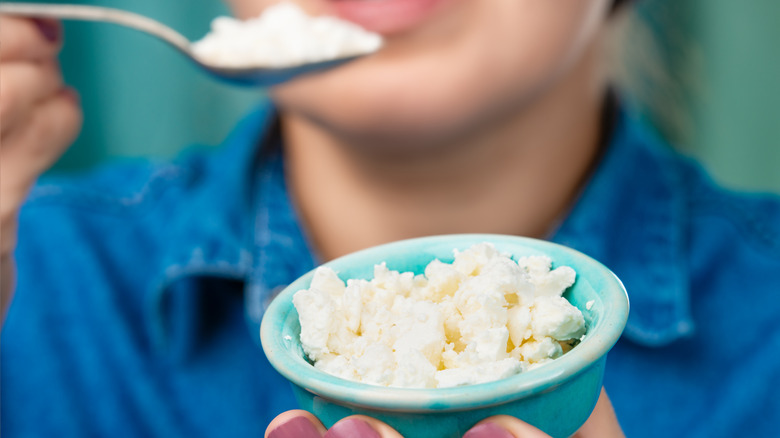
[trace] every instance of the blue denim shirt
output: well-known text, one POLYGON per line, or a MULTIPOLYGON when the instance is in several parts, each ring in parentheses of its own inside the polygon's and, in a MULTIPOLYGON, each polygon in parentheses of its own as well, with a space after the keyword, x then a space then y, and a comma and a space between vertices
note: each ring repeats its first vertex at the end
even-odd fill
MULTIPOLYGON (((36 186, 20 216, 17 289, 2 332, 2 436, 180 436, 259 437, 276 414, 296 406, 287 383, 270 367, 258 345, 258 327, 265 308, 274 293, 317 263, 286 190, 282 156, 273 107, 265 104, 244 120, 219 150, 191 152, 174 163, 140 162, 113 166, 76 180, 48 180, 36 186)), ((628 437, 689 437, 776 436, 775 420, 780 412, 780 199, 769 195, 735 194, 715 187, 699 167, 671 151, 629 114, 622 113, 601 163, 552 240, 581 250, 608 265, 625 283, 633 306, 625 334, 609 355, 605 384, 628 437)))

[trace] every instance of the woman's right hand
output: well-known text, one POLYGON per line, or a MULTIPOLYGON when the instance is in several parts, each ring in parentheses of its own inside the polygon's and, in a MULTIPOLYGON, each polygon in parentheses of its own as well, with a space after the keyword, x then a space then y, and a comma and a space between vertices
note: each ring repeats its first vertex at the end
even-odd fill
POLYGON ((57 58, 62 45, 62 29, 60 23, 52 20, 34 20, 0 16, 0 253, 2 269, 0 276, 0 290, 2 297, 0 312, 4 315, 13 288, 14 276, 12 253, 15 246, 18 211, 29 190, 37 178, 56 161, 75 139, 81 127, 82 117, 78 96, 75 91, 64 86, 57 58))
MULTIPOLYGON (((356 438, 403 438, 400 434, 388 425, 378 420, 360 415, 349 416, 339 421, 329 430, 311 413, 301 410, 293 410, 284 412, 271 421, 265 433, 265 438, 356 438)), ((551 438, 546 433, 516 418, 505 415, 497 415, 481 421, 466 433, 462 438, 551 438)), ((603 387, 598 401, 588 420, 571 438, 626 438, 617 419, 612 405, 603 387)))

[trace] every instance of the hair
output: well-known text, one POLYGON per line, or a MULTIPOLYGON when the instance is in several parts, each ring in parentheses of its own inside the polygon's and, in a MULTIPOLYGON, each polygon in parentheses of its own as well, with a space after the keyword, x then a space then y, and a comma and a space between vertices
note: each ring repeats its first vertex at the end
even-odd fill
POLYGON ((609 62, 612 82, 626 104, 635 108, 671 143, 686 150, 691 142, 693 125, 691 106, 694 98, 699 92, 699 56, 689 37, 678 24, 683 13, 678 2, 662 0, 644 0, 640 3, 629 5, 630 0, 617 0, 616 5, 626 5, 614 11, 610 32, 609 62))

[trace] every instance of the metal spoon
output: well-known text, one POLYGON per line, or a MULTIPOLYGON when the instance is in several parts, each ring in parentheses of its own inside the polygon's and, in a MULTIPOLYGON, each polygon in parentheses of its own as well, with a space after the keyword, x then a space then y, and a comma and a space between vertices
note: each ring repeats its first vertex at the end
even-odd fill
POLYGON ((225 67, 207 63, 195 56, 191 47, 191 42, 178 32, 155 20, 139 14, 111 8, 78 5, 13 3, 2 2, 0 6, 0 14, 45 18, 81 20, 115 23, 151 34, 169 44, 182 53, 203 70, 217 78, 230 83, 249 86, 272 86, 286 82, 304 74, 326 70, 359 58, 364 55, 352 56, 282 68, 260 67, 225 67))

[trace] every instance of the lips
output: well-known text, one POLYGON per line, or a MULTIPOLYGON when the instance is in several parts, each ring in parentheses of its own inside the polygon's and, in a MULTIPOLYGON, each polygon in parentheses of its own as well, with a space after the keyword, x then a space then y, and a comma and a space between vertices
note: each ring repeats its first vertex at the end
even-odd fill
POLYGON ((328 0, 335 14, 344 19, 355 23, 368 30, 385 35, 401 33, 412 29, 431 15, 444 0, 328 0))

